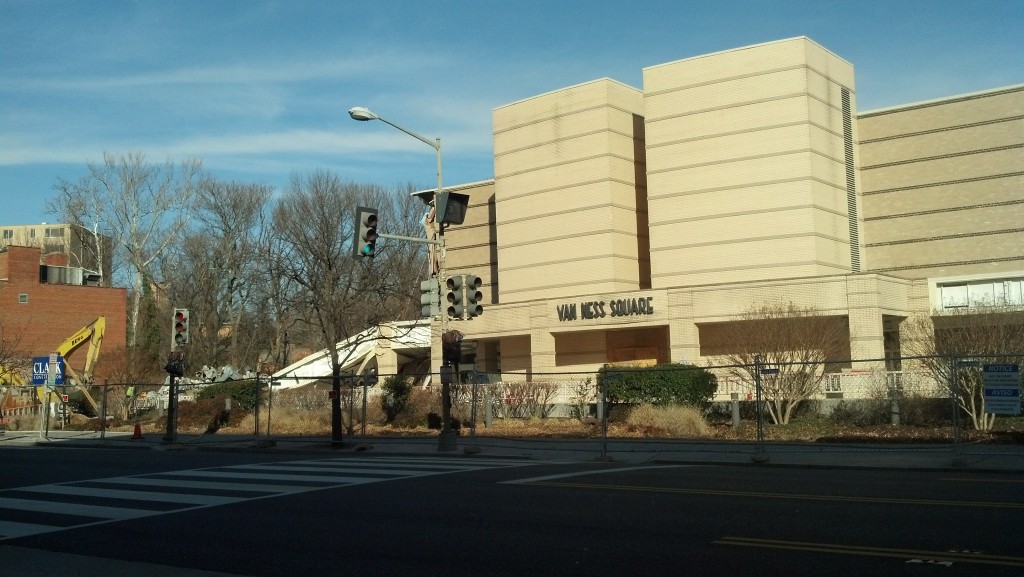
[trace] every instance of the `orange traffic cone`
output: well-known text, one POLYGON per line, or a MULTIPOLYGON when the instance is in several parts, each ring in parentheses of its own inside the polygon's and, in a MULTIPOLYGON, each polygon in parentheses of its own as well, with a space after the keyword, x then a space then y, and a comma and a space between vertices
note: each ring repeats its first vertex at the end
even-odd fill
POLYGON ((140 423, 136 422, 134 426, 134 432, 131 440, 143 440, 140 423))

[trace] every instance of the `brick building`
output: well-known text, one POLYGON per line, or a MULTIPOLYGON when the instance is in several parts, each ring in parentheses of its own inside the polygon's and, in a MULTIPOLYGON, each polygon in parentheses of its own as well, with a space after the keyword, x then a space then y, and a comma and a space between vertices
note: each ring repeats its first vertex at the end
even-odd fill
MULTIPOLYGON (((102 349, 106 351, 126 347, 126 289, 68 283, 65 275, 48 274, 51 267, 66 268, 67 259, 54 259, 53 255, 44 262, 39 248, 10 245, 0 249, 0 320, 5 336, 11 331, 19 335, 18 349, 31 357, 46 356, 66 339, 102 315, 107 319, 102 349)), ((84 362, 85 352, 82 347, 70 355, 67 361, 74 370, 80 370, 84 362)), ((102 354, 96 369, 96 377, 103 378, 102 354)), ((31 377, 30 367, 24 367, 29 370, 25 376, 31 377)))

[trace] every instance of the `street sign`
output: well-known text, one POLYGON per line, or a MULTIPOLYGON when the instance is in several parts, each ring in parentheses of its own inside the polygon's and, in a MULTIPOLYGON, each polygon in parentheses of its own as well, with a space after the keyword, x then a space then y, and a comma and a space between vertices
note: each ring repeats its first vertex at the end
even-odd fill
POLYGON ((58 371, 59 358, 58 353, 54 352, 49 355, 47 371, 47 384, 51 385, 55 385, 58 371))
MULTIPOLYGON (((46 385, 49 374, 50 356, 44 356, 42 357, 33 357, 32 385, 46 385)), ((65 364, 62 356, 58 356, 56 366, 55 385, 63 385, 65 380, 63 379, 65 364)))
POLYGON ((1019 415, 1021 411, 1020 365, 1003 364, 999 365, 984 365, 982 372, 982 383, 984 391, 985 413, 1008 415, 1019 415))
POLYGON ((762 375, 775 375, 779 374, 779 369, 777 368, 766 368, 761 370, 762 375))

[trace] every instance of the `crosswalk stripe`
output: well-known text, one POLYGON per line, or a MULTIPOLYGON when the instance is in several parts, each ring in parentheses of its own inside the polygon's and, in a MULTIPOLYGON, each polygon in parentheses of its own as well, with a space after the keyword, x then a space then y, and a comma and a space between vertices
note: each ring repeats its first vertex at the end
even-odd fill
POLYGON ((225 504, 245 499, 240 497, 236 498, 213 496, 197 494, 187 494, 165 493, 154 491, 144 491, 113 489, 103 489, 88 487, 79 487, 68 485, 44 485, 22 489, 36 491, 44 494, 51 491, 55 491, 82 496, 113 497, 127 498, 135 500, 148 500, 178 503, 188 505, 208 505, 225 504))
POLYGON ((381 462, 377 460, 355 461, 345 459, 331 462, 325 461, 290 462, 284 464, 272 463, 263 464, 259 466, 272 467, 280 466, 321 467, 335 469, 344 469, 375 468, 387 470, 406 468, 411 468, 417 471, 428 470, 450 471, 455 470, 475 470, 501 467, 516 466, 507 462, 489 462, 469 464, 465 462, 441 462, 421 463, 413 461, 401 461, 381 462))
POLYGON ((269 494, 286 493, 297 490, 295 486, 282 484, 264 484, 236 483, 217 481, 193 481, 181 479, 160 479, 140 477, 130 478, 131 484, 142 486, 167 487, 169 486, 198 489, 216 489, 239 490, 258 492, 269 494))
POLYGON ((324 476, 309 475, 262 473, 227 472, 200 470, 190 472, 190 476, 232 479, 288 480, 309 481, 323 482, 327 486, 338 484, 360 483, 377 481, 381 480, 364 477, 324 476))
MULTIPOLYGON (((153 511, 147 510, 79 504, 73 507, 73 514, 100 518, 111 517, 124 518, 149 516, 153 515, 153 511)), ((63 513, 68 512, 69 508, 66 503, 58 503, 42 500, 10 499, 0 497, 0 509, 4 508, 43 513, 63 513)))
MULTIPOLYGON (((382 476, 412 476, 448 472, 452 469, 436 470, 398 469, 370 468, 347 468, 319 467, 307 466, 303 467, 281 466, 245 466, 231 469, 242 472, 247 471, 272 471, 277 472, 284 471, 305 472, 309 473, 320 472, 331 475, 341 473, 347 473, 374 474, 382 476)), ((223 470, 218 468, 216 471, 223 470)))
POLYGON ((173 471, 21 487, 0 491, 0 541, 13 538, 108 522, 159 515, 173 512, 330 488, 485 469, 524 466, 533 463, 516 460, 403 457, 339 458, 236 465, 173 471))
POLYGON ((52 532, 61 528, 45 525, 0 520, 0 540, 21 537, 36 534, 52 532))

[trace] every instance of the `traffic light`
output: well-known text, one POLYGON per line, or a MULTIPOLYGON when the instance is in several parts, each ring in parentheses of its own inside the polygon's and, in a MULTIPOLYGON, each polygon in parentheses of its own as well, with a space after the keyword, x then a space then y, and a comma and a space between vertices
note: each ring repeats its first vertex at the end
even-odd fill
POLYGON ((421 316, 429 318, 438 314, 440 310, 440 286, 438 280, 433 278, 421 282, 420 294, 421 296, 421 316))
POLYGON ((353 255, 356 257, 369 257, 371 258, 375 256, 375 245, 378 237, 377 228, 378 217, 376 209, 363 207, 357 207, 356 212, 356 217, 355 236, 353 244, 353 255))
POLYGON ((173 342, 174 346, 181 346, 187 344, 189 341, 190 322, 188 309, 180 308, 175 308, 173 318, 173 342))
POLYGON ((465 311, 464 282, 464 276, 459 275, 450 277, 446 281, 446 289, 447 313, 448 319, 462 319, 465 311))
POLYGON ((468 319, 482 314, 483 308, 481 303, 483 299, 483 295, 480 289, 482 283, 482 279, 475 275, 465 275, 465 308, 468 319))

